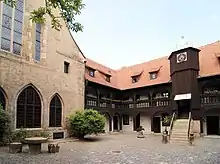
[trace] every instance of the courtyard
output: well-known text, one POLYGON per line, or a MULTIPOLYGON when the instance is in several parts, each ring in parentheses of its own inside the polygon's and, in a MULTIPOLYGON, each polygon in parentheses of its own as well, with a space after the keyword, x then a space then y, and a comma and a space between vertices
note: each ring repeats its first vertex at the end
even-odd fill
POLYGON ((56 164, 60 163, 65 164, 133 164, 177 164, 191 164, 220 163, 220 139, 213 139, 201 138, 196 140, 196 146, 190 146, 183 144, 162 144, 161 140, 161 136, 147 135, 144 139, 136 138, 136 133, 125 134, 117 133, 118 134, 103 135, 92 137, 93 140, 83 141, 66 141, 60 144, 61 148, 59 153, 55 154, 51 154, 47 153, 47 144, 43 144, 42 147, 43 151, 42 154, 36 155, 29 155, 28 151, 28 147, 25 146, 23 149, 23 153, 19 154, 8 154, 8 147, 0 147, 0 164, 56 164))

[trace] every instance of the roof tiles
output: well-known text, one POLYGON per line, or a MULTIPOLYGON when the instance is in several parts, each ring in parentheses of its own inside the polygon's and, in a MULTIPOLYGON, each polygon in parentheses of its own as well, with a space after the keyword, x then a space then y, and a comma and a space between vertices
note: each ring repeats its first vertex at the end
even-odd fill
MULTIPOLYGON (((171 78, 170 77, 170 64, 167 56, 146 62, 127 67, 124 67, 118 70, 114 70, 87 58, 86 66, 95 69, 95 77, 90 77, 87 73, 85 76, 86 79, 90 81, 111 87, 123 90, 159 84, 166 83, 170 82, 171 78), (138 82, 132 84, 132 77, 135 73, 140 75, 138 82), (155 71, 159 71, 156 79, 150 79, 150 73, 155 71), (107 82, 103 76, 103 73, 111 76, 111 82, 107 82)), ((213 43, 197 48, 201 50, 199 54, 200 71, 199 72, 200 77, 204 77, 209 76, 220 74, 220 59, 215 55, 220 53, 220 41, 218 41, 213 43)))

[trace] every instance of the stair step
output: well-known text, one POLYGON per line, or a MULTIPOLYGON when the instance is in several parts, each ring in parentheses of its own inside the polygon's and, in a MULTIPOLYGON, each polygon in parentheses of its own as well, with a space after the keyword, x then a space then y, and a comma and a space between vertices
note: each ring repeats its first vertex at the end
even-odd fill
POLYGON ((184 145, 190 144, 188 142, 184 141, 172 141, 169 143, 173 144, 184 145))
POLYGON ((172 133, 174 132, 175 134, 175 132, 179 133, 183 133, 188 134, 188 130, 182 130, 178 129, 174 129, 173 128, 172 133))
POLYGON ((188 119, 179 119, 175 120, 180 122, 183 121, 188 121, 188 119))
POLYGON ((171 140, 188 140, 188 137, 181 137, 177 136, 173 136, 172 135, 171 140))
POLYGON ((171 133, 171 136, 175 136, 188 137, 188 135, 187 134, 175 133, 171 133))
POLYGON ((172 133, 187 134, 188 134, 188 131, 183 131, 177 130, 173 130, 172 133))
POLYGON ((170 144, 171 143, 185 144, 184 145, 188 144, 188 132, 189 120, 187 119, 177 119, 174 123, 173 128, 171 132, 170 140, 170 144))
POLYGON ((188 139, 188 135, 176 134, 171 134, 171 138, 173 136, 183 137, 187 137, 188 139))
POLYGON ((171 138, 171 141, 183 141, 188 142, 188 139, 184 139, 176 138, 171 138))

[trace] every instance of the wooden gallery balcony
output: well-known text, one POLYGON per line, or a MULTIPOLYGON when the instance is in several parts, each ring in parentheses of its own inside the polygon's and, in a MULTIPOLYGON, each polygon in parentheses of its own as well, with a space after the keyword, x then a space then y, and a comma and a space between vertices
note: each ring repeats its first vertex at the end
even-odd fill
POLYGON ((136 101, 128 100, 122 101, 124 100, 120 100, 102 99, 98 100, 97 98, 91 97, 86 97, 85 100, 85 106, 86 108, 101 109, 135 109, 144 108, 161 107, 166 107, 171 105, 171 103, 170 99, 166 98, 161 99, 149 100, 140 100, 136 101))
POLYGON ((214 94, 205 94, 201 95, 201 105, 204 105, 202 106, 207 105, 219 105, 220 107, 220 94, 218 93, 214 94))

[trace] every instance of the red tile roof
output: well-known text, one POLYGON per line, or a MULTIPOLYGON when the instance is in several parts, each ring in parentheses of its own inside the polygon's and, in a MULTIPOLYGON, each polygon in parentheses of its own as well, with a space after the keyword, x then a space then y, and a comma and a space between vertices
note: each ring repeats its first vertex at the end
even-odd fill
MULTIPOLYGON (((85 74, 85 78, 90 81, 111 87, 123 90, 159 84, 166 83, 170 82, 171 78, 170 77, 170 64, 167 56, 139 64, 127 67, 124 67, 118 70, 114 70, 87 58, 86 66, 100 71, 95 71, 95 77, 91 77, 87 74, 85 74), (140 75, 140 78, 137 83, 132 83, 131 77, 135 75, 133 74, 140 75), (157 78, 152 80, 150 79, 149 72, 158 72, 157 78), (105 74, 111 75, 111 82, 107 82, 103 76, 103 72, 105 74)), ((215 55, 220 53, 220 41, 218 41, 213 43, 197 48, 201 50, 199 54, 200 69, 199 74, 200 77, 204 77, 209 76, 216 75, 220 74, 220 59, 215 55)))

